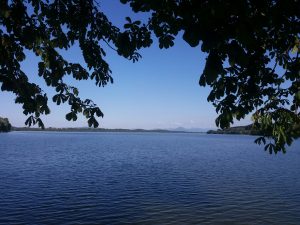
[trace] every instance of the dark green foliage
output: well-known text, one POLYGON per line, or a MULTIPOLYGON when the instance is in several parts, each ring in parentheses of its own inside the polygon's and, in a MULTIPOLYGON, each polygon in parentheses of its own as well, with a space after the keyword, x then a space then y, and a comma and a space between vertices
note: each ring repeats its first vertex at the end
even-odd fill
POLYGON ((5 0, 0 0, 0 78, 1 90, 12 92, 17 96, 15 102, 23 105, 24 114, 29 116, 25 123, 29 126, 36 124, 44 129, 44 125, 40 118, 40 114, 49 114, 48 98, 38 85, 29 82, 26 74, 20 69, 20 63, 26 59, 25 50, 33 52, 40 60, 38 67, 38 75, 44 79, 47 85, 53 87, 58 93, 51 99, 59 105, 63 103, 68 103, 71 109, 65 119, 76 121, 78 113, 82 113, 86 116, 89 126, 97 127, 98 123, 95 117, 103 117, 101 110, 90 100, 80 100, 78 89, 70 86, 64 82, 64 77, 69 75, 78 80, 94 79, 97 86, 104 86, 113 81, 108 63, 103 59, 106 55, 102 45, 114 45, 118 54, 131 60, 136 61, 141 56, 135 51, 142 47, 148 47, 152 42, 149 31, 139 21, 133 22, 129 19, 124 31, 112 25, 105 15, 100 11, 98 3, 91 0, 65 0, 61 1, 55 0, 51 1, 45 0, 15 0, 11 1, 5 0), (60 49, 67 50, 75 44, 79 44, 87 66, 67 62, 60 53, 60 49))
POLYGON ((0 132, 7 132, 11 131, 11 127, 12 127, 7 118, 4 118, 0 117, 0 132))
POLYGON ((199 82, 201 86, 211 86, 211 91, 207 99, 214 104, 219 115, 215 123, 224 130, 233 123, 234 119, 240 120, 250 113, 254 113, 253 118, 255 128, 260 130, 262 137, 255 142, 266 144, 265 149, 271 152, 285 151, 286 145, 290 145, 294 139, 299 138, 300 110, 300 63, 299 58, 300 40, 300 2, 296 0, 253 0, 249 1, 243 0, 236 1, 220 0, 214 1, 180 0, 121 0, 122 3, 129 3, 135 12, 150 12, 149 27, 159 39, 161 48, 169 48, 169 40, 173 40, 178 33, 183 33, 183 38, 191 47, 196 47, 200 44, 202 51, 208 54, 205 68, 199 82), (167 43, 164 37, 169 37, 167 43))
MULTIPOLYGON (((249 135, 254 135, 256 136, 261 135, 260 131, 255 129, 255 128, 252 123, 251 125, 244 126, 240 126, 232 127, 224 129, 212 130, 207 131, 208 134, 232 134, 249 135)), ((261 143, 262 141, 265 145, 265 138, 261 137, 260 137, 255 141, 261 143)))

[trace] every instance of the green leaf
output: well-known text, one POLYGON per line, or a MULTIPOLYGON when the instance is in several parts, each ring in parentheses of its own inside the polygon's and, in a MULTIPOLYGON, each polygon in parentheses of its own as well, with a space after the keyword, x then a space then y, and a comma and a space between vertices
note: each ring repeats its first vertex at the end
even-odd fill
POLYGON ((296 54, 299 50, 297 46, 298 45, 295 45, 292 50, 291 52, 294 54, 296 54))
POLYGON ((202 75, 204 78, 205 76, 205 82, 210 85, 211 84, 217 79, 218 75, 222 73, 223 70, 222 61, 219 55, 214 51, 211 51, 207 59, 203 74, 202 75))
POLYGON ((74 95, 77 96, 78 96, 79 92, 77 88, 74 88, 73 91, 74 95))
POLYGON ((132 23, 132 21, 130 17, 126 17, 125 19, 130 23, 132 23))
POLYGON ((71 121, 73 117, 73 115, 71 111, 70 113, 66 114, 66 119, 69 121, 71 121))
POLYGON ((30 118, 29 116, 25 122, 25 126, 26 125, 30 127, 32 124, 32 122, 33 116, 30 116, 30 118))
POLYGON ((195 46, 199 45, 200 40, 198 36, 195 32, 196 31, 190 30, 186 30, 183 35, 183 39, 192 47, 197 47, 195 46))
POLYGON ((44 124, 40 118, 37 118, 37 122, 39 127, 43 129, 45 129, 44 124))

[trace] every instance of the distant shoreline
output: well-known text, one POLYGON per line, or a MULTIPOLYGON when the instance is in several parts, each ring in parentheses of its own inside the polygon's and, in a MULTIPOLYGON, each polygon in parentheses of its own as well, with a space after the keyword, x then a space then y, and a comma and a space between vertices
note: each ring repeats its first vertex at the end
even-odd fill
POLYGON ((259 131, 255 129, 254 129, 252 124, 245 126, 238 126, 225 129, 221 130, 222 129, 215 130, 211 130, 207 131, 207 134, 222 134, 239 135, 252 135, 256 136, 261 135, 259 131))
POLYGON ((43 129, 39 128, 18 127, 17 127, 13 127, 11 131, 32 131, 39 132, 44 131, 57 132, 89 132, 93 133, 98 132, 133 132, 156 133, 207 133, 205 132, 200 132, 182 131, 171 130, 161 129, 153 129, 149 130, 143 129, 116 129, 96 128, 51 128, 53 127, 43 129))
POLYGON ((82 127, 76 128, 77 127, 69 128, 59 128, 51 127, 43 129, 39 128, 25 127, 12 127, 11 131, 28 131, 41 132, 45 131, 54 132, 88 132, 92 133, 111 132, 123 132, 132 133, 136 132, 147 133, 193 133, 210 134, 214 134, 247 135, 259 135, 259 132, 256 130, 254 130, 252 125, 249 125, 245 126, 241 126, 233 127, 226 129, 222 130, 220 129, 216 130, 200 131, 177 130, 159 129, 124 129, 120 128, 118 129, 96 128, 86 128, 82 127))

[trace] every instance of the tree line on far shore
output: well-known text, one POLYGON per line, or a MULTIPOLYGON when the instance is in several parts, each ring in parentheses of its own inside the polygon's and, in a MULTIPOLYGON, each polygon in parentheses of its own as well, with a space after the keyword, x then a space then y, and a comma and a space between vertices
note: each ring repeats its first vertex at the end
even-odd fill
POLYGON ((11 131, 11 127, 12 127, 8 119, 6 118, 4 118, 0 117, 0 132, 7 132, 11 131))
POLYGON ((249 124, 251 125, 244 126, 240 126, 232 127, 226 129, 210 130, 206 132, 209 134, 237 134, 254 135, 262 135, 260 131, 254 128, 253 124, 249 124))

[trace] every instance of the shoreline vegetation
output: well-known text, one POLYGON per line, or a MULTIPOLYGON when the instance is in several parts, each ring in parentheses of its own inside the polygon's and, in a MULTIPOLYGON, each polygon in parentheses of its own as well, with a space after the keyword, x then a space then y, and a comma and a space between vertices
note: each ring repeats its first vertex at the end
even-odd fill
POLYGON ((228 134, 251 135, 260 135, 259 131, 254 129, 252 124, 245 126, 240 126, 232 127, 227 129, 223 129, 203 131, 194 131, 184 130, 184 128, 178 128, 173 130, 171 129, 148 129, 150 130, 144 129, 124 129, 120 128, 116 129, 98 128, 76 127, 65 128, 61 128, 51 127, 43 129, 34 127, 13 127, 10 123, 8 119, 0 117, 0 132, 21 131, 33 131, 40 132, 38 131, 67 132, 142 132, 149 133, 153 132, 160 133, 195 133, 218 134, 228 134))
POLYGON ((8 119, 9 118, 4 118, 0 117, 0 132, 10 132, 12 127, 8 119))
POLYGON ((9 122, 8 118, 4 118, 0 117, 0 132, 21 131, 34 131, 39 132, 37 131, 70 132, 137 132, 154 133, 152 132, 161 133, 195 133, 218 134, 229 134, 252 135, 260 135, 259 131, 254 129, 252 124, 245 126, 240 126, 232 127, 227 129, 223 129, 203 131, 193 131, 185 130, 182 127, 180 131, 179 128, 173 130, 169 129, 149 129, 151 130, 143 129, 124 129, 120 128, 118 129, 96 128, 77 127, 69 128, 59 128, 51 127, 43 129, 34 127, 13 127, 9 122))
POLYGON ((261 135, 261 134, 258 130, 254 129, 252 124, 244 126, 240 126, 232 127, 225 129, 211 130, 207 131, 207 134, 232 134, 249 135, 261 135))
POLYGON ((254 130, 252 125, 249 125, 245 126, 237 126, 222 130, 220 129, 216 130, 200 131, 176 130, 160 129, 149 129, 151 130, 143 129, 124 129, 120 128, 118 129, 96 128, 75 127, 71 128, 59 128, 51 127, 43 129, 39 128, 29 127, 12 127, 11 131, 34 131, 38 132, 40 131, 61 132, 93 132, 91 133, 98 132, 137 132, 154 133, 152 132, 161 133, 196 133, 217 134, 230 134, 251 135, 260 135, 259 131, 255 130, 254 130))
POLYGON ((10 123, 8 119, 0 117, 0 132, 21 131, 35 131, 37 132, 42 131, 65 132, 122 132, 137 132, 154 133, 152 132, 161 133, 200 133, 205 134, 203 133, 210 134, 230 134, 253 135, 260 135, 259 131, 254 129, 252 124, 245 126, 241 126, 231 127, 227 129, 209 130, 208 131, 186 130, 184 128, 170 129, 149 129, 151 130, 143 129, 125 129, 119 128, 115 129, 99 128, 77 127, 63 127, 65 128, 50 127, 43 129, 35 127, 13 127, 10 123))
POLYGON ((12 131, 44 131, 63 132, 147 132, 170 133, 207 133, 205 132, 198 132, 180 131, 163 129, 153 129, 149 130, 143 129, 116 129, 96 128, 55 128, 51 127, 43 129, 39 128, 21 127, 14 127, 13 126, 12 131))

